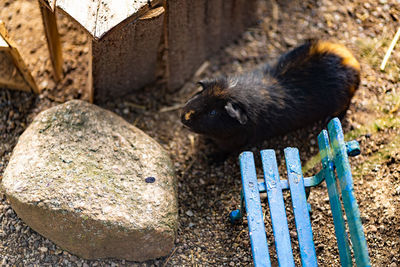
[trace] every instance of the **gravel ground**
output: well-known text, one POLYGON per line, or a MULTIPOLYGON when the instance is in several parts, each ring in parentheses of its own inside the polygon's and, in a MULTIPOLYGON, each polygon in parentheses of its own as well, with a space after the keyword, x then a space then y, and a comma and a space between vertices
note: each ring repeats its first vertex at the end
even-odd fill
MULTIPOLYGON (((224 163, 213 163, 207 158, 215 149, 214 145, 181 127, 177 109, 196 89, 195 82, 202 78, 248 70, 265 60, 273 60, 281 53, 310 37, 319 37, 337 41, 349 47, 361 61, 363 71, 361 85, 354 98, 343 124, 347 134, 361 143, 362 155, 352 159, 356 196, 358 200, 373 266, 400 266, 400 221, 398 213, 400 209, 400 123, 398 118, 400 101, 399 75, 400 56, 398 44, 384 72, 379 71, 379 65, 400 21, 400 2, 396 0, 362 1, 333 0, 315 1, 260 1, 260 23, 250 29, 237 41, 210 59, 206 70, 175 93, 166 93, 162 85, 151 86, 136 94, 120 99, 113 99, 106 104, 107 108, 121 115, 153 137, 169 151, 174 161, 179 181, 179 205, 180 223, 175 248, 170 257, 144 263, 136 263, 110 259, 93 261, 83 260, 62 250, 50 241, 40 236, 19 220, 6 199, 0 194, 0 263, 21 266, 37 265, 94 266, 248 266, 252 264, 246 219, 242 225, 231 225, 227 220, 228 213, 239 205, 240 177, 236 154, 231 156, 224 163)), ((60 17, 62 39, 65 52, 65 77, 57 86, 53 81, 36 1, 4 1, 0 5, 0 17, 4 19, 11 35, 21 48, 21 52, 43 92, 39 96, 0 89, 0 179, 19 136, 37 113, 49 107, 72 98, 87 98, 84 91, 87 65, 87 36, 64 17, 60 17)), ((310 200, 313 210, 311 217, 315 242, 320 266, 339 266, 338 254, 325 185, 311 191, 310 200)), ((321 128, 320 123, 268 141, 262 146, 277 149, 281 176, 285 174, 282 158, 282 149, 287 146, 299 147, 302 160, 309 174, 316 172, 320 165, 314 166, 313 159, 318 150, 315 137, 321 128)), ((294 239, 296 235, 292 213, 288 210, 291 234, 294 239)), ((267 218, 266 228, 268 237, 272 236, 271 227, 267 218)), ((294 241, 295 260, 299 263, 298 250, 294 241)), ((273 239, 269 238, 269 247, 274 251, 273 239)), ((290 198, 286 195, 288 207, 290 198)))

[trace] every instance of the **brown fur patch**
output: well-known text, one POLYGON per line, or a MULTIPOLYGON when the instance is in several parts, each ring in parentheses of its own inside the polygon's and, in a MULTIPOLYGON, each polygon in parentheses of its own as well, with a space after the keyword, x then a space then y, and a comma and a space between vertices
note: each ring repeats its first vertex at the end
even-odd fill
POLYGON ((351 97, 353 97, 357 88, 357 87, 358 86, 354 85, 352 86, 351 86, 349 91, 351 95, 351 97))
POLYGON ((222 86, 216 85, 214 86, 213 87, 211 92, 213 93, 211 94, 218 97, 227 95, 226 94, 226 92, 225 88, 220 87, 222 86))
POLYGON ((190 118, 195 112, 194 110, 192 110, 188 111, 186 114, 185 112, 184 118, 187 122, 190 118))
POLYGON ((324 53, 331 53, 336 55, 341 58, 342 58, 342 63, 343 65, 351 67, 358 71, 360 71, 360 65, 351 52, 344 46, 340 44, 328 42, 326 41, 319 41, 313 45, 310 50, 310 54, 324 53))

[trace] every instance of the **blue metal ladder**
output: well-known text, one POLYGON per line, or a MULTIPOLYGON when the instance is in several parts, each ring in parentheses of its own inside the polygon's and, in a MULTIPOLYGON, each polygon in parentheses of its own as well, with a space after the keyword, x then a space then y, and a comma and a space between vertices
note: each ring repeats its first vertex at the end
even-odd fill
POLYGON ((247 211, 252 253, 255 266, 271 266, 260 198, 259 194, 266 191, 270 212, 276 250, 279 266, 295 266, 288 227, 282 190, 290 190, 301 258, 302 266, 317 266, 317 259, 315 250, 307 200, 305 191, 305 187, 313 187, 318 185, 324 180, 326 181, 330 204, 332 212, 341 265, 346 266, 353 266, 352 256, 339 195, 341 193, 345 213, 348 225, 354 258, 357 266, 371 266, 368 254, 367 245, 360 218, 360 214, 353 190, 352 176, 348 156, 355 156, 360 154, 360 149, 357 141, 345 142, 341 125, 339 119, 335 118, 328 123, 328 133, 325 129, 318 136, 319 150, 323 169, 314 176, 303 178, 298 148, 286 148, 284 151, 288 176, 288 180, 280 180, 276 158, 274 150, 262 150, 261 155, 264 178, 264 182, 258 182, 256 173, 253 152, 244 152, 239 156, 242 180, 241 205, 240 209, 232 211, 230 215, 231 222, 238 222, 247 211))

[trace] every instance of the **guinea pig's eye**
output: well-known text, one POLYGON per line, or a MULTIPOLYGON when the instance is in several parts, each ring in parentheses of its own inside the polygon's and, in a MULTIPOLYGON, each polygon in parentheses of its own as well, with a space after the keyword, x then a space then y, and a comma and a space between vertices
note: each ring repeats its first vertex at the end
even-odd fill
POLYGON ((214 117, 217 113, 217 111, 216 110, 212 110, 209 112, 209 116, 212 117, 214 117))

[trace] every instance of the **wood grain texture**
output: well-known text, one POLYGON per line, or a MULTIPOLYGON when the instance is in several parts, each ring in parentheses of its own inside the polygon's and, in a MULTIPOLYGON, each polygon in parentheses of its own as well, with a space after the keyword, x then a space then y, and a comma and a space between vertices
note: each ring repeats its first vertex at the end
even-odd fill
POLYGON ((249 26, 257 20, 256 11, 257 5, 256 0, 234 0, 230 1, 216 0, 211 1, 203 0, 169 0, 164 2, 167 12, 165 32, 166 39, 167 53, 166 75, 168 79, 168 87, 172 90, 180 87, 195 71, 200 66, 204 60, 236 38, 249 26))
POLYGON ((28 83, 24 79, 17 67, 14 63, 11 55, 9 51, 4 50, 0 50, 0 88, 6 88, 20 90, 30 92, 31 89, 28 83))
POLYGON ((100 3, 100 1, 96 0, 56 0, 56 7, 71 17, 81 25, 87 32, 95 37, 97 16, 100 3))
POLYGON ((92 41, 92 75, 95 101, 104 101, 111 97, 121 96, 138 89, 155 80, 155 76, 157 53, 161 39, 164 10, 162 6, 149 11, 141 18, 124 26, 117 31, 112 31, 98 41, 92 41))
POLYGON ((56 0, 39 0, 40 4, 41 4, 52 10, 54 13, 56 5, 56 0))
POLYGON ((122 1, 108 0, 101 0, 98 11, 96 25, 95 38, 100 38, 111 29, 116 26, 123 21, 129 18, 134 19, 141 15, 146 11, 149 10, 148 1, 146 0, 126 0, 122 1))
MULTIPOLYGON (((0 35, 2 39, 9 47, 8 51, 4 51, 12 58, 12 63, 8 63, 5 56, 3 64, 10 64, 14 65, 30 88, 31 89, 27 90, 23 85, 21 88, 11 87, 10 88, 18 89, 22 90, 27 91, 32 91, 36 93, 40 93, 39 92, 38 88, 30 72, 25 64, 14 43, 10 37, 6 28, 4 22, 0 21, 0 35)), ((13 76, 14 74, 8 78, 13 80, 13 77, 17 79, 17 76, 13 76)), ((11 69, 14 67, 4 67, 4 70, 7 72, 6 68, 11 69)), ((2 69, 5 65, 2 65, 2 69)), ((12 81, 9 82, 12 83, 12 81)), ((8 76, 3 76, 6 77, 8 76)))
MULTIPOLYGON (((116 30, 113 28, 120 28, 145 14, 153 6, 157 5, 161 0, 83 0, 57 0, 55 4, 57 8, 61 9, 63 12, 71 17, 81 25, 92 37, 97 40, 102 38, 112 30, 116 30)), ((48 0, 48 5, 53 4, 55 0, 51 4, 48 0)))
POLYGON ((63 61, 61 47, 61 43, 59 34, 57 26, 56 16, 54 12, 40 0, 39 1, 39 5, 40 9, 45 33, 51 61, 53 69, 53 73, 55 81, 60 81, 62 74, 62 67, 63 61))
MULTIPOLYGON (((89 97, 89 101, 90 103, 94 103, 94 97, 93 78, 93 57, 89 56, 88 65, 88 70, 87 85, 87 89, 86 87, 89 97)), ((90 39, 88 40, 89 44, 89 55, 92 55, 93 53, 93 42, 95 42, 94 40, 90 39)))

